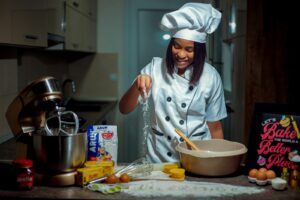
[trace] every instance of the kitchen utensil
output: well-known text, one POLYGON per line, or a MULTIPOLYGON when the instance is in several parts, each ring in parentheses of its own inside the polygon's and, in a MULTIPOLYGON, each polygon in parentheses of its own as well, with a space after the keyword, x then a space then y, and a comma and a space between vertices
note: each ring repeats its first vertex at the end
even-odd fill
POLYGON ((6 118, 10 128, 15 136, 18 137, 24 133, 32 133, 38 128, 44 125, 45 113, 55 108, 55 106, 61 102, 62 96, 59 86, 58 81, 53 77, 43 77, 33 81, 21 91, 18 95, 10 104, 7 109, 6 114, 6 118))
POLYGON ((175 128, 175 132, 182 138, 185 140, 183 141, 187 141, 186 142, 191 148, 195 150, 199 150, 199 148, 190 140, 189 140, 181 130, 177 128, 175 128))
POLYGON ((40 173, 44 173, 44 172, 48 174, 55 173, 71 172, 82 166, 86 160, 87 154, 87 133, 85 132, 83 133, 54 136, 48 136, 36 134, 33 135, 33 143, 34 165, 36 170, 40 173))
POLYGON ((121 174, 126 173, 129 175, 134 179, 135 177, 144 176, 150 175, 153 170, 153 165, 144 157, 143 157, 136 160, 127 166, 123 168, 115 173, 116 176, 120 176, 121 174))
POLYGON ((174 148, 179 152, 180 158, 180 162, 182 166, 187 171, 195 174, 209 176, 221 176, 231 174, 237 171, 240 165, 241 160, 243 156, 247 151, 247 148, 243 144, 226 140, 220 139, 212 139, 210 140, 195 140, 193 143, 199 147, 199 151, 191 150, 187 148, 187 143, 185 142, 179 144, 174 148))
POLYGON ((79 125, 79 120, 77 114, 71 111, 63 111, 61 112, 57 112, 56 114, 52 115, 46 119, 45 126, 45 130, 48 136, 59 135, 57 134, 65 135, 76 134, 78 133, 79 125))

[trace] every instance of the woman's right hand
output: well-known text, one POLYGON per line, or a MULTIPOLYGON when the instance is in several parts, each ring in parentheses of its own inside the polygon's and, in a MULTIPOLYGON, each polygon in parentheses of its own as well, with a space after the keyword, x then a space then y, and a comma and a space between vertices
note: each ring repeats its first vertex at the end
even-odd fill
POLYGON ((148 75, 139 75, 131 86, 129 90, 124 94, 120 101, 119 105, 119 109, 121 113, 125 114, 129 113, 134 110, 134 109, 138 104, 138 99, 140 94, 145 100, 144 90, 146 90, 147 96, 148 96, 150 90, 152 85, 152 78, 148 75))
POLYGON ((148 95, 152 85, 152 80, 151 76, 143 74, 141 75, 139 75, 136 79, 135 84, 140 93, 143 98, 144 96, 144 92, 145 90, 147 95, 148 95))

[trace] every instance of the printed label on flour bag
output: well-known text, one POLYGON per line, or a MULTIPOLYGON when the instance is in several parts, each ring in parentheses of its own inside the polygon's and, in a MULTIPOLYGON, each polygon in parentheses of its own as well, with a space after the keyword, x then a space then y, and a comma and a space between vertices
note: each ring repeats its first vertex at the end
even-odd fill
POLYGON ((118 137, 117 134, 117 126, 111 125, 93 125, 88 127, 88 160, 112 160, 114 161, 116 166, 117 158, 118 137))

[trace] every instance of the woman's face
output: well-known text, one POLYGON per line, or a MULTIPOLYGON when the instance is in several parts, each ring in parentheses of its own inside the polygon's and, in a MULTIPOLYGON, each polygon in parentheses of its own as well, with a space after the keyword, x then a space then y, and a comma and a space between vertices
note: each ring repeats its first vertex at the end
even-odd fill
POLYGON ((193 63, 194 57, 194 43, 193 41, 176 38, 172 46, 172 53, 174 61, 175 64, 178 69, 178 73, 180 74, 184 73, 185 69, 193 63))

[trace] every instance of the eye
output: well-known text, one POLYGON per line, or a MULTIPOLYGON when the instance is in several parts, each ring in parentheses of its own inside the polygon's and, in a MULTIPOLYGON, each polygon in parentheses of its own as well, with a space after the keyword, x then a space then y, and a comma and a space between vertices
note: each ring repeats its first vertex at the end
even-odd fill
POLYGON ((175 43, 174 42, 173 47, 176 49, 180 49, 181 47, 179 44, 175 43))
POLYGON ((193 47, 189 47, 185 49, 187 50, 186 51, 190 53, 194 52, 194 48, 193 47))

